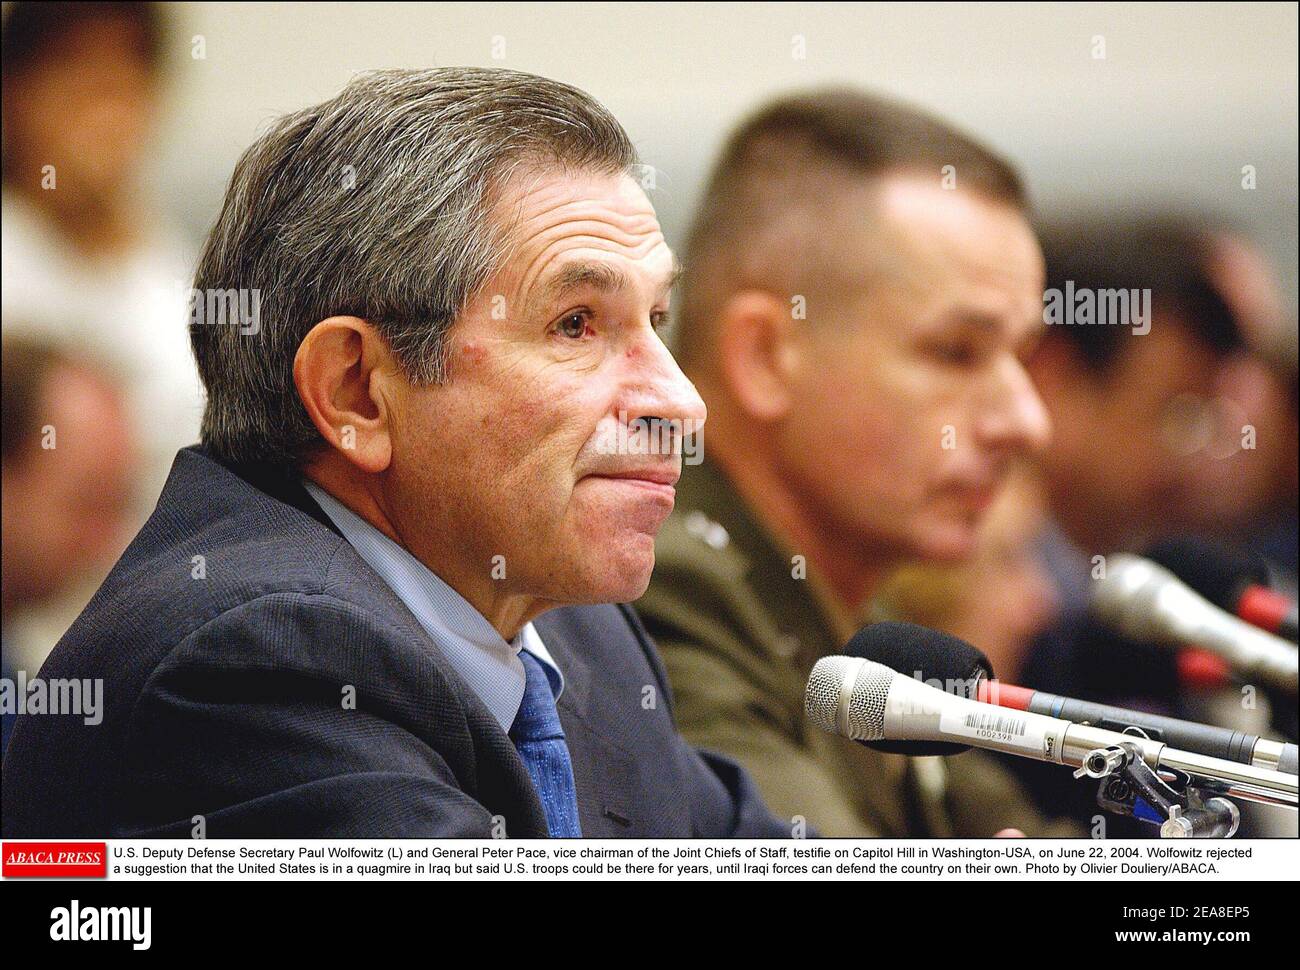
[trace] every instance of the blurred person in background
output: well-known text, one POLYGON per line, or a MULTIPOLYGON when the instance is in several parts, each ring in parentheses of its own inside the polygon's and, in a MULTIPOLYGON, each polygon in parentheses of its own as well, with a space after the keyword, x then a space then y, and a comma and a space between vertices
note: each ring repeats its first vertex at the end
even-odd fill
MULTIPOLYGON (((131 507, 138 464, 123 389, 100 366, 43 342, 6 337, 2 348, 2 487, 2 563, 0 633, 2 639, 4 676, 11 679, 19 668, 34 676, 44 656, 14 634, 13 620, 22 612, 42 607, 88 575, 98 575, 124 548, 132 527, 131 507)), ((6 747, 13 715, 6 712, 2 731, 6 747)))
POLYGON ((1230 307, 1242 335, 1244 347, 1221 367, 1216 387, 1214 433, 1195 468, 1190 519, 1193 528, 1243 546, 1268 560, 1274 571, 1274 583, 1293 594, 1296 588, 1298 523, 1297 441, 1297 336, 1295 315, 1287 314, 1274 271, 1256 245, 1239 233, 1218 229, 1210 235, 1207 256, 1210 276, 1230 307))
MULTIPOLYGON (((1037 639, 1022 670, 1024 685, 1057 694, 1194 719, 1203 714, 1195 702, 1202 683, 1189 678, 1188 655, 1118 636, 1088 613, 1094 558, 1122 551, 1140 551, 1154 540, 1203 530, 1207 523, 1205 496, 1207 469, 1214 469, 1213 444, 1226 370, 1247 351, 1237 313, 1213 270, 1214 235, 1202 221, 1163 213, 1140 216, 1101 213, 1049 225, 1041 231, 1047 268, 1045 314, 1056 294, 1094 294, 1093 316, 1053 318, 1028 367, 1053 419, 1054 439, 1041 462, 1051 515, 1042 543, 1061 604, 1060 620, 1037 639), (1103 291, 1129 291, 1130 319, 1099 322, 1103 291)), ((1035 764, 1018 759, 1012 767, 1044 806, 1065 807, 1081 820, 1098 817, 1094 790, 1035 764)), ((1108 819, 1111 834, 1149 832, 1135 823, 1108 819)), ((1213 515, 1223 522, 1224 498, 1213 515)))
POLYGON ((1175 708, 1178 689, 1175 655, 1161 649, 1122 641, 1096 626, 1088 615, 1093 557, 1121 551, 1138 551, 1155 539, 1190 530, 1197 477, 1221 367, 1243 347, 1234 316, 1208 272, 1206 235, 1191 221, 1162 215, 1140 218, 1101 214, 1093 218, 1059 222, 1043 229, 1048 295, 1122 290, 1135 295, 1127 309, 1146 321, 1060 323, 1050 325, 1028 366, 1053 420, 1054 440, 1041 459, 1051 516, 1044 540, 1045 553, 1061 598, 1062 620, 1040 639, 1025 668, 1029 687, 1127 706, 1175 708))
MULTIPOLYGON (((177 449, 196 440, 203 396, 188 344, 186 308, 191 267, 183 245, 170 232, 149 198, 142 174, 161 101, 166 29, 159 6, 147 3, 18 3, 6 5, 3 34, 3 231, 3 316, 6 334, 19 328, 109 360, 128 380, 130 411, 149 461, 143 497, 151 506, 177 449)), ((141 504, 138 522, 149 510, 141 504)))
MULTIPOLYGON (((1031 374, 1051 414, 1056 435, 1042 460, 1052 513, 1065 538, 1089 555, 1139 548, 1157 537, 1185 531, 1210 408, 1221 368, 1243 345, 1233 312, 1209 274, 1206 236, 1196 225, 1176 217, 1129 218, 1116 214, 1045 227, 1042 236, 1047 266, 1047 293, 1080 294, 1116 290, 1150 294, 1147 322, 1075 322, 1074 316, 1050 326, 1030 362, 1031 374)), ((1135 299, 1128 308, 1136 315, 1144 311, 1135 299)))
MULTIPOLYGON (((166 30, 159 6, 146 3, 18 3, 5 5, 2 39, 3 67, 2 229, 0 233, 1 297, 4 335, 25 335, 64 346, 72 355, 98 358, 122 376, 130 433, 139 443, 138 489, 130 513, 134 527, 144 523, 178 449, 196 440, 203 398, 188 340, 186 309, 191 269, 187 251, 153 203, 143 173, 161 100, 166 30)), ((25 611, 23 637, 39 660, 51 649, 104 576, 90 575, 39 610, 25 611)))
MULTIPOLYGON (((1211 231, 1206 254, 1210 276, 1232 310, 1243 338, 1243 347, 1223 365, 1218 376, 1212 419, 1201 461, 1195 463, 1190 515, 1191 527, 1265 559, 1271 585, 1294 599, 1297 589, 1297 492, 1300 435, 1297 425, 1297 336, 1295 316, 1286 311, 1275 272, 1256 245, 1238 232, 1219 228, 1211 231)), ((1194 719, 1227 724, 1242 731, 1296 739, 1299 728, 1296 699, 1274 691, 1258 698, 1254 708, 1243 708, 1239 686, 1230 682, 1217 687, 1212 682, 1184 696, 1183 704, 1194 719)), ((1294 818, 1286 829, 1275 826, 1272 834, 1295 834, 1294 818)))
POLYGON ((1017 173, 988 149, 919 110, 852 90, 829 90, 784 98, 760 110, 735 131, 714 171, 687 245, 676 346, 680 362, 710 408, 701 464, 684 468, 676 509, 660 535, 651 587, 636 606, 660 646, 677 698, 678 723, 694 743, 730 754, 750 770, 773 809, 836 836, 990 836, 1012 825, 1033 833, 1069 834, 1039 816, 1005 773, 976 753, 948 759, 888 755, 824 733, 804 718, 804 688, 815 660, 838 652, 868 616, 871 600, 890 571, 908 560, 962 562, 974 552, 979 525, 1014 459, 1042 447, 1050 436, 1047 417, 1022 364, 1041 329, 1042 261, 1017 173))

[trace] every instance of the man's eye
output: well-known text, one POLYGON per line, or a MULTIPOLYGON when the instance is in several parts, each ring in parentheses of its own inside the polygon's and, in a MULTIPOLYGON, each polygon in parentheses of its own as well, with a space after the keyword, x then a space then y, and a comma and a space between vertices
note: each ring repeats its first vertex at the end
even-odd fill
POLYGON ((559 335, 572 339, 580 339, 588 333, 589 315, 586 311, 575 311, 564 316, 558 320, 554 328, 559 335))
POLYGON ((971 344, 963 343, 944 342, 933 345, 931 349, 936 358, 946 364, 957 366, 968 366, 976 362, 979 356, 979 350, 971 344))
POLYGON ((657 332, 661 331, 668 326, 670 319, 669 311, 657 311, 650 314, 650 320, 652 328, 657 332))

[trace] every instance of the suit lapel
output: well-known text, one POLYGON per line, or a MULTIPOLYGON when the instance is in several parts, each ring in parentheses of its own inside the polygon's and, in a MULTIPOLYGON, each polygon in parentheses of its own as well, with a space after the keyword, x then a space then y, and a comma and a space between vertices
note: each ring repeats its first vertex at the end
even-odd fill
MULTIPOLYGON (((526 769, 511 740, 473 690, 466 684, 414 615, 391 588, 346 541, 335 566, 367 585, 388 605, 388 622, 433 666, 448 685, 462 715, 463 739, 447 737, 447 718, 438 718, 443 734, 433 746, 447 758, 449 767, 468 793, 505 818, 507 834, 523 838, 548 836, 545 813, 526 769)), ((244 464, 224 467, 263 493, 306 514, 344 539, 339 529, 302 485, 298 477, 268 464, 244 464)), ((425 693, 424 685, 407 685, 416 696, 425 693)), ((209 460, 216 461, 203 447, 190 448, 209 460)))

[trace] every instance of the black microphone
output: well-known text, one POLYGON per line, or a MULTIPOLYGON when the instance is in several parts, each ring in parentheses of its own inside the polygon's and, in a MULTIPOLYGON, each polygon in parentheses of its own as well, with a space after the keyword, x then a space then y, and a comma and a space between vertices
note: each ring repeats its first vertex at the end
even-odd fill
MULTIPOLYGON (((954 695, 972 699, 977 697, 979 683, 994 676, 991 663, 982 651, 956 637, 925 627, 905 622, 881 621, 864 627, 844 646, 844 656, 870 660, 954 695)), ((879 751, 914 756, 949 756, 969 750, 969 745, 938 741, 881 741, 861 742, 879 751)))
POLYGON ((1196 537, 1182 537, 1163 540, 1150 547, 1145 556, 1172 572, 1197 593, 1221 609, 1259 627, 1293 642, 1297 641, 1297 605, 1294 600, 1270 588, 1270 569, 1262 557, 1212 540, 1196 537))

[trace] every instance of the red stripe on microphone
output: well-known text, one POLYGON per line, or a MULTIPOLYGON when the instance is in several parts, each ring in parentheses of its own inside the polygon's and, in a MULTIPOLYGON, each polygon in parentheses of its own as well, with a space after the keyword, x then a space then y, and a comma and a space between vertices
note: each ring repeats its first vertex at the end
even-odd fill
POLYGON ((1028 711, 1036 690, 1013 685, 998 681, 980 680, 978 687, 978 701, 1016 710, 1028 711))
POLYGON ((1227 686, 1232 682, 1231 669, 1227 663, 1217 655, 1201 648, 1190 648, 1179 652, 1176 657, 1176 661, 1179 681, 1182 687, 1193 690, 1209 690, 1227 686))
POLYGON ((1253 625, 1273 633, 1277 633, 1290 606, 1288 598, 1264 586, 1252 585, 1243 592, 1239 601, 1237 611, 1240 618, 1253 625))

